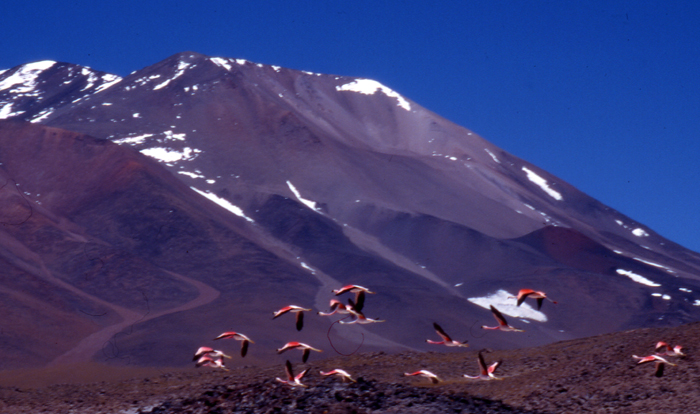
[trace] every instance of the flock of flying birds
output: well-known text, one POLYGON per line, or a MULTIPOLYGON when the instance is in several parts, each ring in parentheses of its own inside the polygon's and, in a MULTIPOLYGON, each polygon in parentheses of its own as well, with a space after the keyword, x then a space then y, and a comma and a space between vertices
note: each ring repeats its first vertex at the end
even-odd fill
MULTIPOLYGON (((330 311, 317 313, 321 316, 344 315, 353 318, 349 321, 339 320, 340 324, 361 324, 380 323, 385 321, 366 317, 362 312, 366 295, 375 293, 364 287, 357 285, 349 285, 331 291, 337 296, 347 293, 355 293, 355 299, 348 299, 347 305, 336 299, 330 299, 330 311)), ((681 357, 685 356, 680 345, 672 347, 665 342, 657 342, 654 353, 644 357, 632 356, 638 361, 637 365, 655 362, 655 377, 662 377, 665 365, 677 365, 670 362, 666 357, 681 357)), ((203 345, 196 352, 193 359, 196 363, 196 367, 209 367, 227 370, 223 358, 232 358, 223 352, 203 345)), ((464 374, 464 378, 482 380, 502 379, 494 375, 501 364, 500 360, 487 365, 482 353, 491 351, 485 349, 478 352, 477 361, 479 368, 479 374, 475 376, 464 374)), ((304 320, 304 313, 312 310, 296 305, 289 305, 273 313, 273 320, 285 314, 295 314, 295 324, 297 331, 302 331, 304 320)), ((558 303, 548 298, 544 292, 530 289, 521 289, 514 298, 518 307, 528 298, 536 300, 539 311, 545 299, 555 304, 558 303)), ((468 347, 468 341, 457 341, 452 339, 439 324, 433 322, 433 327, 442 340, 438 341, 426 339, 426 343, 451 347, 468 347)), ((295 375, 290 361, 286 359, 285 368, 286 379, 275 378, 280 382, 293 387, 307 387, 301 381, 308 372, 309 368, 295 375)), ((481 326, 482 329, 509 332, 525 332, 508 324, 507 320, 498 309, 490 304, 490 309, 497 322, 496 326, 481 326)), ((294 348, 302 352, 302 362, 307 362, 311 352, 323 352, 305 343, 291 341, 276 350, 278 355, 294 348)), ((213 340, 230 339, 241 341, 240 357, 245 357, 250 344, 255 342, 241 332, 227 331, 218 336, 213 340)), ((421 376, 426 378, 435 385, 442 380, 436 375, 428 370, 421 370, 404 374, 404 376, 421 376)), ((321 376, 337 375, 343 382, 355 382, 351 375, 341 369, 334 369, 328 372, 320 371, 321 376)))

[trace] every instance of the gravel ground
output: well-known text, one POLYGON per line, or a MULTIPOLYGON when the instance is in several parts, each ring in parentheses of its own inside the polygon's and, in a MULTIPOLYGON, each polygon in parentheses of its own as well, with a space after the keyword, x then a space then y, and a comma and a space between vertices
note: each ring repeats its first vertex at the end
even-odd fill
POLYGON ((26 413, 152 413, 534 413, 700 413, 700 360, 695 355, 694 345, 700 342, 700 322, 673 328, 643 329, 556 343, 542 347, 484 353, 487 362, 504 360, 497 373, 501 380, 482 381, 465 379, 462 374, 477 375, 476 350, 469 348, 447 352, 385 354, 380 352, 342 356, 295 365, 294 370, 310 369, 303 381, 308 388, 293 388, 275 381, 275 377, 284 377, 283 362, 267 367, 235 367, 228 372, 208 368, 170 371, 141 378, 80 384, 57 384, 46 386, 0 386, 0 412, 5 414, 26 413), (686 357, 669 357, 677 366, 667 366, 663 377, 655 378, 653 364, 637 366, 631 355, 649 355, 658 340, 683 345, 686 357), (318 371, 343 368, 357 378, 357 383, 342 383, 337 377, 322 377, 318 371), (422 377, 405 377, 402 373, 427 368, 443 380, 435 386, 422 377))

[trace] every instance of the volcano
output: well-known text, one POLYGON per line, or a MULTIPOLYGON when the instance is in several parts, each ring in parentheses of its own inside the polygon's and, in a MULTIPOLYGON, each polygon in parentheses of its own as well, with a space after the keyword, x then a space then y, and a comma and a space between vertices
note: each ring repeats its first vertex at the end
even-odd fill
POLYGON ((673 326, 700 319, 700 255, 658 235, 653 230, 582 193, 569 184, 372 80, 312 73, 187 52, 121 77, 72 64, 48 61, 30 63, 0 72, 0 223, 0 285, 2 370, 93 361, 115 365, 180 366, 189 364, 192 352, 225 331, 241 331, 255 341, 242 363, 268 362, 276 357, 274 350, 289 341, 302 341, 327 352, 436 350, 424 340, 435 335, 432 322, 437 322, 457 340, 468 340, 474 346, 508 350, 635 328, 673 326), (385 323, 341 326, 332 318, 309 314, 300 333, 289 318, 271 319, 274 311, 291 304, 326 312, 334 288, 357 283, 378 293, 366 296, 365 315, 385 323), (542 290, 559 303, 536 309, 527 301, 518 308, 510 297, 522 288, 542 290), (495 305, 522 333, 484 332, 478 327, 494 323, 488 306, 495 305))

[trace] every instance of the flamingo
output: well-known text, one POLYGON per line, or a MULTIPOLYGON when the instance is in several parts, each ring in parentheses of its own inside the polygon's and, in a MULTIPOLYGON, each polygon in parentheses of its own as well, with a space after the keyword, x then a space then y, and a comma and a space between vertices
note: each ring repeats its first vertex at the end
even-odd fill
POLYGON ((493 330, 500 330, 506 332, 510 331, 511 332, 524 332, 524 330, 519 329, 515 328, 508 324, 504 316, 492 305, 490 305, 490 309, 495 318, 499 325, 493 327, 485 326, 481 326, 482 329, 493 330))
POLYGON ((285 366, 285 371, 287 378, 286 380, 280 378, 276 378, 277 381, 284 383, 293 387, 299 386, 302 387, 307 387, 306 385, 301 383, 301 379, 304 377, 308 370, 308 368, 295 376, 293 372, 292 366, 289 360, 287 360, 285 366))
POLYGON ((671 363, 667 360, 661 356, 654 354, 645 357, 641 357, 634 355, 632 357, 638 360, 637 366, 638 365, 651 362, 655 362, 655 370, 654 375, 657 377, 663 377, 664 365, 667 364, 674 366, 677 364, 671 363))
POLYGON ((426 377, 429 381, 430 379, 431 383, 436 384, 441 381, 438 377, 438 376, 429 371, 425 370, 419 370, 421 371, 417 371, 410 373, 404 373, 404 376, 421 376, 426 377))
POLYGON ((200 347, 196 352, 193 358, 193 361, 198 359, 205 355, 211 358, 232 358, 228 355, 227 355, 221 351, 208 347, 200 347))
POLYGON ((355 293, 355 302, 353 306, 355 310, 360 311, 363 309, 365 297, 365 294, 373 294, 375 293, 364 287, 357 285, 347 285, 339 289, 335 289, 331 291, 337 296, 347 292, 355 293))
POLYGON ((486 364, 481 351, 479 351, 477 360, 480 370, 480 374, 477 376, 471 376, 464 374, 463 376, 470 379, 479 379, 483 380, 498 379, 502 378, 497 378, 494 374, 497 368, 501 365, 502 361, 498 361, 488 366, 486 364))
POLYGON ((373 292, 366 288, 358 285, 347 285, 339 289, 335 289, 331 291, 337 296, 347 292, 357 293, 360 292, 364 292, 369 294, 373 294, 376 292, 373 292))
POLYGON ((320 374, 324 376, 336 375, 340 377, 341 377, 343 382, 356 382, 347 372, 341 369, 333 369, 333 370, 326 372, 320 371, 320 374))
POLYGON ((255 342, 253 341, 243 334, 231 331, 227 332, 224 332, 217 337, 213 340, 226 339, 233 339, 237 340, 242 341, 241 346, 241 356, 244 357, 246 356, 249 344, 255 342))
POLYGON ((197 361, 195 366, 198 368, 201 367, 205 367, 220 368, 226 371, 229 371, 225 366, 222 358, 212 358, 206 355, 204 355, 197 361))
POLYGON ((274 319, 284 314, 289 312, 296 313, 296 327, 297 331, 302 330, 303 326, 304 315, 303 312, 307 311, 311 311, 311 309, 307 309, 296 305, 289 305, 273 313, 273 319, 274 319))
POLYGON ((346 308, 349 310, 351 314, 356 318, 348 322, 341 320, 340 321, 341 324, 364 324, 377 323, 386 322, 382 320, 370 318, 365 317, 363 313, 359 311, 354 310, 350 307, 346 308))
POLYGON ((280 354, 288 350, 293 349, 299 349, 303 351, 302 356, 302 363, 307 361, 311 351, 322 352, 322 350, 314 348, 306 344, 298 342, 288 342, 281 348, 277 349, 277 353, 280 354))
POLYGON ((340 314, 349 314, 351 313, 343 303, 335 299, 330 299, 330 312, 317 312, 321 316, 330 316, 337 313, 340 314))
POLYGON ((437 323, 433 323, 433 326, 437 333, 443 340, 441 341, 433 341, 429 339, 426 339, 426 342, 432 344, 443 344, 449 347, 468 347, 468 341, 466 340, 462 342, 457 341, 450 338, 441 327, 437 323))
MULTIPOLYGON (((544 300, 545 299, 557 305, 557 302, 552 300, 547 297, 545 293, 541 291, 537 291, 530 289, 522 289, 518 292, 517 299, 517 306, 520 306, 525 300, 528 297, 532 298, 537 300, 537 310, 540 310, 544 300)), ((515 298, 511 296, 510 298, 515 298)))
POLYGON ((683 346, 677 345, 673 348, 665 342, 661 341, 656 344, 655 350, 657 355, 674 356, 686 356, 682 351, 683 346), (664 351, 660 352, 661 349, 664 349, 664 351))

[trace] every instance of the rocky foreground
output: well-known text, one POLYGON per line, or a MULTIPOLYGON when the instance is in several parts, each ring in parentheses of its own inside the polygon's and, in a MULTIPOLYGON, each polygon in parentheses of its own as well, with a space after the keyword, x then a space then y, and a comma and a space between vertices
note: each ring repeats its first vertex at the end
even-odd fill
MULTIPOLYGON (((476 348, 445 352, 385 354, 369 353, 310 361, 304 364, 289 355, 297 372, 309 367, 309 374, 302 380, 309 388, 292 388, 276 381, 274 377, 284 377, 283 354, 275 365, 261 368, 233 366, 230 372, 210 369, 172 370, 124 380, 113 380, 80 384, 31 385, 31 380, 20 386, 11 385, 12 379, 4 376, 0 390, 0 412, 8 414, 21 413, 219 413, 584 413, 685 413, 700 412, 700 360, 697 356, 695 344, 700 343, 700 322, 677 327, 636 330, 556 343, 542 347, 484 353, 487 363, 502 359, 503 363, 497 372, 501 380, 482 381, 465 379, 462 374, 477 375, 476 348), (631 355, 650 355, 658 340, 684 345, 685 357, 668 357, 677 366, 667 366, 662 378, 656 378, 651 364, 637 366, 631 355), (318 371, 341 368, 351 373, 358 382, 345 384, 335 377, 322 377, 318 371), (427 368, 444 380, 435 386, 422 377, 405 377, 402 373, 427 368)), ((33 374, 40 381, 41 370, 33 374)), ((495 332, 506 336, 519 334, 495 332)))

